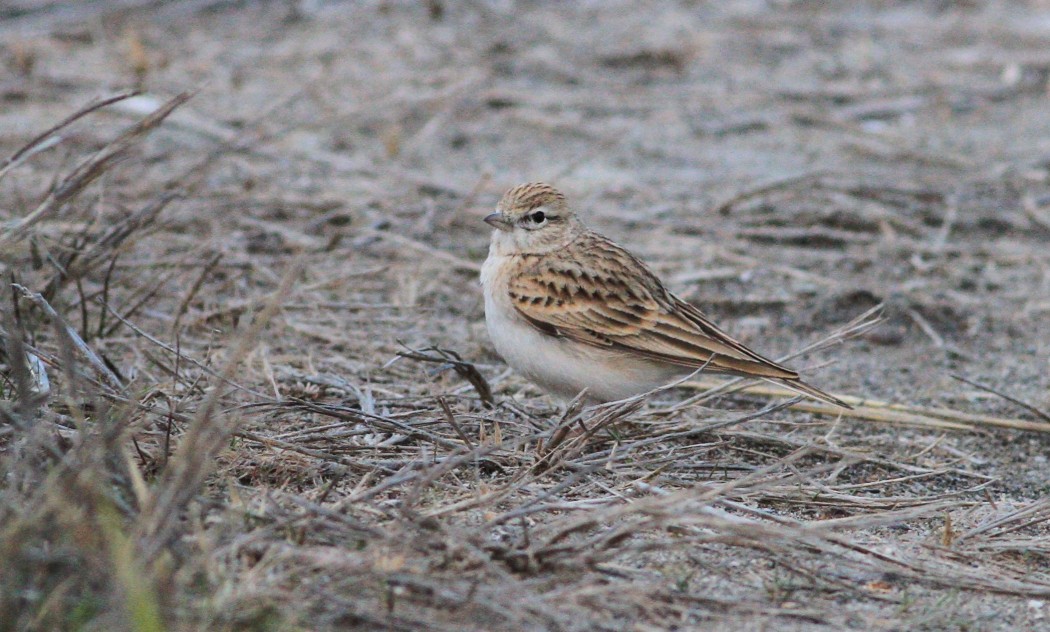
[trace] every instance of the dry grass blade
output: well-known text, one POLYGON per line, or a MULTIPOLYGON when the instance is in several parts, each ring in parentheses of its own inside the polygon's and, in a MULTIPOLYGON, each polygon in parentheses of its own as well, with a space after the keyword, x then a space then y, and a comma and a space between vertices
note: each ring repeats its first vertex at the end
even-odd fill
POLYGON ((133 126, 81 164, 71 173, 65 177, 31 213, 0 231, 0 251, 9 248, 26 233, 28 229, 47 216, 59 209, 124 156, 129 148, 143 136, 161 124, 170 113, 193 96, 192 90, 182 93, 171 99, 157 110, 133 126))
MULTIPOLYGON (((788 355, 778 358, 777 362, 785 362, 839 344, 868 332, 883 322, 883 304, 878 304, 855 317, 850 321, 822 338, 788 355)), ((683 407, 702 403, 721 395, 741 388, 741 384, 746 382, 745 378, 739 377, 717 383, 707 387, 702 394, 690 398, 676 406, 672 410, 683 407)), ((846 395, 833 394, 831 395, 853 406, 852 398, 846 395)), ((798 393, 784 389, 776 389, 770 392, 789 393, 793 396, 798 393)), ((826 406, 837 411, 843 409, 835 406, 826 406)), ((701 383, 697 381, 697 389, 701 383)))
POLYGON ((7 159, 0 166, 0 183, 9 171, 45 147, 45 143, 57 132, 73 123, 79 119, 95 111, 118 102, 139 95, 140 91, 128 91, 90 103, 32 139, 7 159))
POLYGON ((116 223, 100 235, 94 238, 92 243, 79 250, 74 250, 60 260, 58 267, 60 271, 53 279, 42 294, 46 297, 54 296, 61 285, 69 280, 79 280, 97 267, 112 262, 119 252, 121 247, 133 235, 141 239, 145 228, 154 223, 161 212, 173 201, 180 198, 180 194, 168 192, 163 194, 142 208, 116 223))
POLYGON ((956 541, 961 542, 973 539, 979 536, 992 537, 999 537, 1042 522, 1050 521, 1050 499, 1045 498, 1033 502, 1013 511, 1006 512, 1005 515, 996 516, 986 521, 974 528, 959 535, 956 541))
POLYGON ((84 341, 72 326, 38 293, 32 292, 27 288, 18 284, 13 284, 14 288, 44 312, 66 336, 69 341, 88 361, 95 370, 104 377, 110 386, 118 391, 124 388, 123 380, 115 374, 111 368, 84 341))
POLYGON ((27 350, 20 328, 14 318, 14 310, 5 306, 0 311, 0 325, 0 340, 3 344, 3 356, 15 388, 15 406, 9 410, 5 402, 0 402, 0 414, 6 422, 16 427, 22 427, 28 422, 31 412, 45 402, 51 391, 46 371, 37 357, 27 350), (34 380, 34 372, 30 367, 34 365, 38 366, 34 380))
POLYGON ((784 362, 831 347, 868 333, 884 322, 884 305, 880 303, 868 309, 856 316, 846 324, 836 329, 826 336, 792 353, 778 359, 779 362, 784 362))

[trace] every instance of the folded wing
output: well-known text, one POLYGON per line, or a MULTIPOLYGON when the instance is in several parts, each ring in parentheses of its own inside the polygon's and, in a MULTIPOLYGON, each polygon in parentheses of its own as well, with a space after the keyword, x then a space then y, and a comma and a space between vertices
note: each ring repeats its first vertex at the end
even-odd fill
POLYGON ((843 402, 800 381, 798 373, 754 352, 718 328, 697 308, 668 292, 645 265, 619 246, 591 232, 579 238, 587 243, 573 243, 576 260, 559 257, 538 257, 528 270, 511 281, 508 290, 518 312, 538 330, 552 336, 563 337, 594 346, 615 349, 659 362, 725 373, 770 380, 821 400, 845 406, 843 402))

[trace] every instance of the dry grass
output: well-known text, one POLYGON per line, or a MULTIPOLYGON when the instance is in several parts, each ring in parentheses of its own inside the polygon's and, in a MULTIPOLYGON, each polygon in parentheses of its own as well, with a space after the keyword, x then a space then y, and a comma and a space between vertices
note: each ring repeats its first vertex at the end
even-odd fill
MULTIPOLYGON (((209 86, 165 100, 133 91, 39 115, 38 126, 2 138, 0 181, 0 481, 0 629, 449 629, 982 629, 1038 626, 1050 589, 1050 511, 1045 482, 1020 477, 1046 448, 1047 417, 1036 367, 977 377, 982 366, 1011 366, 1034 343, 1021 336, 1046 310, 1027 288, 991 281, 1048 278, 1045 244, 1022 227, 1038 226, 1043 206, 1036 191, 1013 216, 989 215, 1015 191, 983 206, 943 183, 946 171, 983 191, 996 181, 964 155, 909 145, 901 136, 873 135, 859 124, 933 106, 917 87, 894 99, 860 92, 777 94, 782 101, 846 103, 833 112, 799 106, 789 118, 774 103, 743 122, 728 113, 696 132, 699 145, 778 126, 831 129, 853 140, 842 147, 865 169, 890 157, 920 171, 923 183, 815 171, 722 188, 705 201, 703 221, 694 216, 693 175, 674 181, 677 149, 641 139, 636 150, 659 166, 603 200, 599 221, 633 235, 673 282, 731 322, 805 351, 794 364, 835 360, 831 371, 810 370, 858 406, 847 415, 761 386, 696 379, 646 397, 599 407, 557 406, 504 370, 475 326, 480 314, 476 275, 486 236, 474 220, 505 183, 479 168, 455 181, 435 161, 450 133, 558 139, 558 164, 536 168, 566 179, 624 145, 603 126, 572 114, 607 102, 554 76, 582 81, 579 68, 551 56, 516 57, 494 46, 495 66, 426 80, 423 70, 400 68, 408 92, 363 82, 360 104, 339 110, 334 83, 269 90, 247 118, 227 122, 209 86), (313 103, 329 116, 345 146, 335 151, 301 139, 318 119, 313 103), (953 363, 939 382, 932 367, 900 376, 912 353, 953 363), (986 286, 960 285, 961 266, 984 264, 986 286), (1019 222, 991 249, 983 225, 1019 222), (978 334, 962 333, 961 313, 985 328, 978 334), (694 252, 698 221, 712 247, 694 252), (871 305, 883 301, 885 321, 873 328, 871 305), (896 266, 913 266, 898 285, 887 280, 896 266), (740 292, 743 277, 757 277, 758 292, 740 292), (523 89, 520 76, 550 89, 523 89)), ((683 72, 703 50, 674 39, 633 50, 592 49, 596 67, 634 77, 615 114, 643 127, 666 94, 648 92, 648 80, 688 91, 683 72)), ((207 31, 195 18, 209 7, 248 32, 259 22, 314 25, 318 43, 357 22, 311 20, 277 10, 189 2, 142 10, 163 24, 191 24, 187 38, 207 31)), ((440 34, 466 32, 468 19, 435 1, 426 15, 403 8, 343 8, 381 24, 423 24, 402 46, 459 54, 440 34)), ((175 71, 159 63, 164 37, 131 21, 119 29, 124 68, 141 85, 175 71)), ((4 48, 23 76, 27 103, 43 99, 26 55, 47 54, 30 40, 4 48)), ((750 34, 776 28, 765 19, 717 16, 724 28, 750 34)), ((68 9, 39 2, 37 16, 60 32, 68 9)), ((382 45, 356 30, 355 55, 382 60, 382 45)), ((807 19, 785 32, 810 33, 805 7, 784 10, 807 19)), ((274 70, 291 77, 302 69, 284 57, 274 70)), ((1011 92, 981 97, 998 104, 1022 97, 1011 92)), ((945 88, 948 103, 968 96, 945 88)), ((476 9, 498 23, 496 8, 476 9)))

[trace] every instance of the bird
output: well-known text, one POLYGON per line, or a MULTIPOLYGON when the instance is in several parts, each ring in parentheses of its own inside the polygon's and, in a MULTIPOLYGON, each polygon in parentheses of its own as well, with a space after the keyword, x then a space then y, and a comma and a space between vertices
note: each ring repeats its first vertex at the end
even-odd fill
POLYGON ((589 402, 602 403, 625 399, 665 386, 698 370, 770 381, 808 397, 848 409, 849 404, 803 381, 797 372, 755 352, 717 327, 699 308, 673 294, 643 261, 610 239, 588 228, 569 205, 564 195, 548 183, 532 182, 510 188, 484 221, 493 227, 489 251, 480 273, 487 330, 497 352, 516 371, 557 398, 573 399, 583 392, 589 402))

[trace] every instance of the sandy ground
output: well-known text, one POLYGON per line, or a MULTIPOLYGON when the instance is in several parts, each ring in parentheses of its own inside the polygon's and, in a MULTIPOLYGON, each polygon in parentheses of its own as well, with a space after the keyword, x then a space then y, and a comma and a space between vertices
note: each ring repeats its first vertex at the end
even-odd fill
MULTIPOLYGON (((137 388, 162 394, 189 418, 215 388, 237 429, 198 497, 187 500, 172 554, 183 571, 155 580, 178 595, 162 605, 169 626, 230 628, 725 629, 989 630, 1050 629, 1048 433, 989 427, 984 418, 1046 422, 1050 393, 1050 9, 1046 2, 461 2, 10 2, 0 6, 0 159, 93 99, 136 87, 144 92, 80 120, 0 180, 0 221, 26 216, 54 182, 166 99, 186 89, 198 92, 122 161, 5 254, 6 273, 36 292, 56 278, 52 260, 171 191, 179 195, 121 247, 115 265, 88 266, 79 285, 107 300, 136 327, 210 368, 224 365, 237 329, 277 296, 281 309, 228 382, 151 344, 65 281, 49 296, 56 309, 83 330, 109 331, 88 341, 137 388), (878 303, 885 321, 865 335, 793 361, 812 382, 836 394, 944 410, 969 429, 906 425, 785 410, 715 433, 659 442, 619 461, 605 449, 758 410, 774 399, 739 394, 661 418, 658 412, 694 393, 678 390, 621 416, 555 470, 522 476, 543 451, 529 433, 548 432, 562 410, 504 366, 486 339, 477 273, 489 240, 482 218, 508 186, 538 179, 561 187, 590 224, 642 256, 680 293, 754 348, 778 357, 820 339, 878 303), (455 351, 492 383, 499 407, 486 410, 462 376, 396 354, 432 346, 455 351), (427 438, 355 416, 348 435, 308 433, 331 413, 288 405, 294 397, 430 428, 427 438), (440 463, 495 433, 513 447, 458 469, 440 463), (396 485, 413 462, 437 464, 420 478, 396 485), (242 507, 258 520, 238 522, 224 506, 242 507), (298 266, 291 291, 276 292, 282 278, 298 266), (632 535, 601 540, 620 527, 632 535)), ((131 427, 148 484, 163 470, 164 415, 155 397, 131 427)), ((96 621, 124 621, 113 596, 96 621)), ((172 431, 177 447, 189 422, 172 431)))

